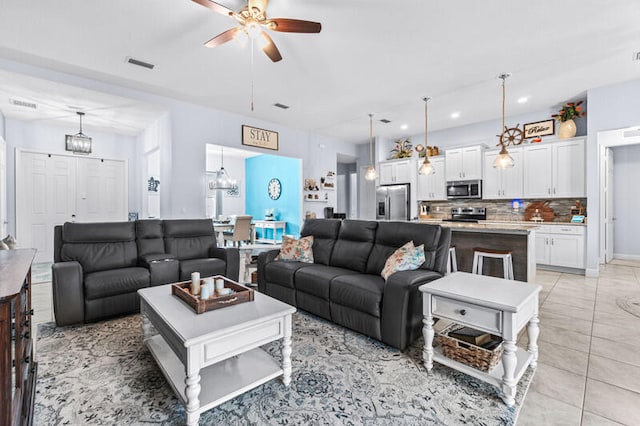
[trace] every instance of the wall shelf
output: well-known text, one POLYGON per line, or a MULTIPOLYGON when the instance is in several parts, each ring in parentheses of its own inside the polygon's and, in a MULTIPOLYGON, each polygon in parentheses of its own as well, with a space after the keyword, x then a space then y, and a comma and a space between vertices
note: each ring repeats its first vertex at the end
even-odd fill
POLYGON ((327 203, 328 201, 329 200, 321 199, 311 199, 305 198, 304 202, 318 202, 327 203))

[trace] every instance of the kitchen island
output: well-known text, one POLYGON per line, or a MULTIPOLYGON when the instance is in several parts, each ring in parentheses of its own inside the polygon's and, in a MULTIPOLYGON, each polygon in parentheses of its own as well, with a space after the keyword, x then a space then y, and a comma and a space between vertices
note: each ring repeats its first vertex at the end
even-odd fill
MULTIPOLYGON (((538 227, 533 224, 512 223, 506 222, 501 223, 495 222, 481 223, 449 222, 436 219, 421 219, 420 223, 435 224, 451 228, 452 232, 451 246, 455 246, 458 270, 465 272, 471 272, 473 262, 474 248, 478 247, 487 249, 506 250, 512 251, 514 276, 515 280, 527 282, 535 282, 536 266, 535 243, 535 231, 538 227)), ((484 274, 498 277, 502 277, 503 271, 501 259, 484 258, 484 274)))

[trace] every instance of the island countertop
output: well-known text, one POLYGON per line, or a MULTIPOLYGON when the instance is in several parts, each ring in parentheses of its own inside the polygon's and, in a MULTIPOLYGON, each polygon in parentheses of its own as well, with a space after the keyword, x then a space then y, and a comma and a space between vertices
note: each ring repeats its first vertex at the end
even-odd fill
POLYGON ((486 222, 476 223, 443 221, 439 219, 423 219, 418 221, 418 223, 431 224, 437 224, 446 227, 451 228, 453 232, 467 232, 490 233, 513 234, 528 234, 536 230, 538 226, 531 224, 526 224, 510 222, 486 222))

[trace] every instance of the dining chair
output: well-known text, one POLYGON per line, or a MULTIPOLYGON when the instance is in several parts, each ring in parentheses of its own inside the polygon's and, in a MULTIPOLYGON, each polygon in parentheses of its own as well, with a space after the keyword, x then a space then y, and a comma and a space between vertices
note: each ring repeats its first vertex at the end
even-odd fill
POLYGON ((234 248, 236 245, 240 246, 243 241, 247 242, 251 240, 251 226, 252 216, 236 216, 233 231, 228 231, 223 233, 223 236, 225 247, 228 241, 232 241, 234 248))

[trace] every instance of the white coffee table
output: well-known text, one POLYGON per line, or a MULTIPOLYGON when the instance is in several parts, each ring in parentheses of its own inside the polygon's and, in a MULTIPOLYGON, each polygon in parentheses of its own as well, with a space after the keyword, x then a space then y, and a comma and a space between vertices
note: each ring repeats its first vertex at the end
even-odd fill
POLYGON ((188 426, 198 424, 199 414, 281 375, 285 387, 291 382, 291 344, 292 314, 297 310, 291 306, 265 295, 256 292, 254 301, 239 304, 198 314, 189 306, 171 293, 171 284, 137 290, 140 296, 143 334, 146 344, 174 391, 186 408, 188 426), (281 365, 259 346, 282 338, 282 361, 281 365), (152 324, 158 334, 152 335, 152 324))
POLYGON ((423 334, 425 342, 423 353, 423 358, 428 372, 433 368, 433 360, 496 386, 502 390, 502 399, 509 406, 513 406, 515 402, 516 386, 528 366, 536 367, 538 354, 537 339, 539 333, 538 304, 538 297, 541 286, 533 284, 462 272, 456 272, 445 277, 420 286, 419 290, 423 293, 423 334), (433 348, 434 330, 433 316, 443 319, 448 319, 464 325, 502 337, 504 350, 501 362, 489 372, 484 372, 449 358, 444 355, 439 347, 433 348), (526 351, 516 346, 518 333, 526 326, 528 333, 528 346, 526 351))

